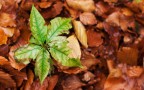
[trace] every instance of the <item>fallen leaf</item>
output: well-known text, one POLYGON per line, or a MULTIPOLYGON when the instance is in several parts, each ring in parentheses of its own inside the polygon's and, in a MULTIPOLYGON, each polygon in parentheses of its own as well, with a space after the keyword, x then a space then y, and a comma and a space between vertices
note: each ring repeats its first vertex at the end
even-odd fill
POLYGON ((46 19, 53 18, 60 14, 63 9, 63 3, 59 1, 55 3, 51 8, 47 8, 47 9, 41 12, 42 16, 46 19), (53 12, 53 13, 52 14, 52 12, 53 12))
POLYGON ((79 78, 78 77, 74 75, 71 75, 67 77, 66 76, 65 80, 63 80, 61 84, 62 84, 63 90, 76 90, 82 86, 86 85, 85 84, 81 82, 79 78))
POLYGON ((75 0, 66 0, 67 3, 69 7, 71 7, 77 10, 87 11, 90 12, 95 10, 95 8, 94 1, 92 0, 79 0, 81 1, 75 0))
POLYGON ((4 45, 0 45, 0 56, 2 56, 6 57, 8 55, 9 51, 9 46, 6 44, 2 44, 4 45))
POLYGON ((74 19, 78 18, 80 14, 80 11, 74 9, 69 7, 66 3, 64 3, 64 7, 67 9, 70 14, 70 16, 74 19))
POLYGON ((73 23, 74 28, 75 32, 76 35, 78 39, 85 48, 87 48, 88 47, 87 43, 87 39, 86 30, 83 24, 79 21, 74 20, 73 23))
POLYGON ((125 63, 131 65, 137 65, 138 53, 138 52, 137 48, 129 47, 124 47, 120 48, 117 54, 117 57, 120 62, 125 63))
POLYGON ((7 34, 7 37, 12 37, 14 33, 14 30, 15 32, 16 28, 11 28, 7 27, 5 28, 0 26, 0 30, 3 30, 6 36, 7 34))
POLYGON ((67 39, 69 43, 68 42, 68 47, 71 48, 71 54, 70 52, 69 57, 74 58, 79 58, 80 60, 81 56, 81 51, 79 43, 76 37, 74 36, 76 35, 72 35, 67 38, 67 39))
POLYGON ((27 76, 28 78, 25 85, 24 84, 23 90, 30 90, 32 84, 34 79, 34 72, 33 74, 32 70, 29 69, 28 72, 27 76))
POLYGON ((8 36, 5 34, 3 30, 0 30, 0 45, 8 43, 7 42, 8 36))
POLYGON ((16 70, 13 68, 12 67, 9 61, 5 58, 0 56, 0 65, 1 69, 5 70, 5 71, 11 75, 11 76, 15 81, 17 86, 19 87, 22 83, 24 79, 27 79, 26 74, 25 72, 21 72, 17 70, 16 70))
POLYGON ((9 88, 16 87, 16 85, 15 81, 11 78, 10 74, 6 73, 2 71, 0 71, 0 85, 1 83, 0 87, 1 86, 7 87, 4 89, 9 88))
POLYGON ((109 10, 110 12, 110 6, 108 4, 101 1, 97 2, 99 3, 96 3, 95 15, 96 14, 100 16, 104 16, 104 14, 108 12, 109 10))
POLYGON ((49 8, 52 4, 52 2, 41 2, 39 3, 38 3, 41 9, 42 8, 49 8))
POLYGON ((102 34, 90 29, 90 30, 87 31, 88 45, 90 47, 97 47, 101 45, 103 43, 102 34))
POLYGON ((56 75, 54 75, 50 77, 47 77, 44 81, 42 85, 40 84, 39 80, 35 80, 31 86, 30 90, 54 90, 54 88, 58 80, 58 76, 56 75))
POLYGON ((97 22, 96 18, 94 14, 90 12, 85 12, 81 14, 80 15, 80 21, 85 25, 93 25, 97 23, 97 22))
POLYGON ((16 25, 16 21, 15 20, 16 16, 12 14, 4 13, 4 12, 0 14, 0 26, 5 27, 10 26, 11 27, 15 27, 16 25))

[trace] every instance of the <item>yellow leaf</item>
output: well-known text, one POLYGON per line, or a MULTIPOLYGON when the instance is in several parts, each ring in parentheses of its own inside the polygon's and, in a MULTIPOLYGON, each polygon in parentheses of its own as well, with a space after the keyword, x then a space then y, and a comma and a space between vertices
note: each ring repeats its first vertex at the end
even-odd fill
POLYGON ((83 24, 79 21, 74 20, 73 22, 75 33, 78 39, 85 48, 87 48, 88 47, 87 42, 87 37, 86 30, 83 24))
POLYGON ((72 50, 70 54, 69 53, 69 57, 74 58, 79 58, 80 60, 81 55, 81 51, 79 43, 76 37, 74 36, 76 35, 72 35, 66 39, 69 41, 68 45, 71 49, 72 50))

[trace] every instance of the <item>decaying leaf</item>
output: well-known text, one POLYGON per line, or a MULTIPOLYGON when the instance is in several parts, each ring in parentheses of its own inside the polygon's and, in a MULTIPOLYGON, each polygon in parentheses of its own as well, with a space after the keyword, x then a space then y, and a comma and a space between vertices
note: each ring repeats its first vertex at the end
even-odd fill
POLYGON ((136 48, 128 47, 123 47, 118 51, 117 56, 118 60, 123 63, 126 63, 130 65, 137 65, 138 54, 138 50, 136 48))
POLYGON ((87 48, 88 47, 87 43, 87 39, 86 30, 83 24, 79 21, 74 20, 73 23, 74 28, 75 32, 76 35, 78 39, 85 48, 87 48))
POLYGON ((95 8, 94 1, 92 0, 79 0, 81 1, 75 0, 66 0, 67 4, 71 7, 77 10, 87 11, 90 12, 95 10, 95 8))
POLYGON ((68 47, 72 48, 71 49, 71 54, 70 52, 69 57, 74 58, 79 58, 80 60, 81 56, 81 51, 79 43, 76 37, 74 36, 76 35, 72 35, 67 38, 67 39, 69 43, 68 42, 68 47))
POLYGON ((85 25, 93 25, 97 23, 97 22, 96 18, 94 14, 90 12, 85 12, 81 14, 80 15, 80 21, 85 25))

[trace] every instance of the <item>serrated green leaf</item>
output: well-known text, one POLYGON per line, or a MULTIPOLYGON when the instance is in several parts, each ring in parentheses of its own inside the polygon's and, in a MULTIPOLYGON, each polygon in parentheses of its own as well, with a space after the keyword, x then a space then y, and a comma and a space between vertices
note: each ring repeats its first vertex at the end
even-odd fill
POLYGON ((50 65, 49 61, 50 63, 50 57, 48 51, 47 51, 43 49, 38 56, 36 60, 35 69, 35 74, 39 77, 41 84, 42 84, 44 80, 47 76, 50 71, 50 67, 51 69, 50 65))
POLYGON ((45 42, 47 33, 47 26, 45 26, 45 20, 44 19, 38 11, 33 5, 32 8, 30 16, 30 26, 33 38, 34 37, 38 42, 39 40, 39 44, 41 44, 41 45, 45 42))
POLYGON ((79 59, 69 58, 68 56, 70 52, 70 50, 67 46, 67 43, 65 42, 63 43, 61 43, 61 44, 57 46, 55 45, 50 48, 50 52, 53 58, 64 66, 73 67, 78 67, 76 66, 81 67, 81 64, 79 59))
POLYGON ((28 64, 31 58, 32 59, 36 59, 36 58, 39 53, 41 49, 41 47, 37 45, 31 44, 30 45, 26 45, 18 49, 14 52, 15 59, 19 62, 26 64, 28 64))
POLYGON ((70 25, 71 19, 69 18, 64 18, 58 17, 50 21, 51 25, 50 24, 51 27, 49 31, 48 29, 47 41, 46 39, 47 43, 48 43, 52 41, 53 41, 53 39, 57 36, 61 34, 68 33, 69 33, 69 29, 73 28, 72 27, 71 23, 70 25))

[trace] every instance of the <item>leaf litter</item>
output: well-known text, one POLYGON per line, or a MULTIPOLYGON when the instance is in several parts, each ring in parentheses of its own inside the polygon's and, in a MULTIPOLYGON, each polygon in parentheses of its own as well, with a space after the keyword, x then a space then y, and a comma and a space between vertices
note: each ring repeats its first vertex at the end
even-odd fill
POLYGON ((122 90, 144 90, 144 74, 143 70, 144 54, 144 0, 76 0, 0 0, 0 79, 0 89, 3 90, 9 89, 10 90, 14 90, 18 89, 23 90, 122 90), (18 56, 22 51, 20 50, 26 51, 35 47, 35 50, 27 54, 18 56), (32 11, 37 14, 31 14, 32 5, 34 5, 39 12, 42 16, 40 17, 39 13, 32 11), (69 26, 59 28, 57 27, 64 22, 69 26), (40 48, 41 44, 43 48, 49 48, 45 50, 40 48), (67 63, 70 61, 70 57, 73 62, 67 63), (68 24, 64 21, 68 19, 68 24), (36 22, 38 23, 33 23, 32 21, 36 22), (77 59, 79 61, 76 63, 77 59))

